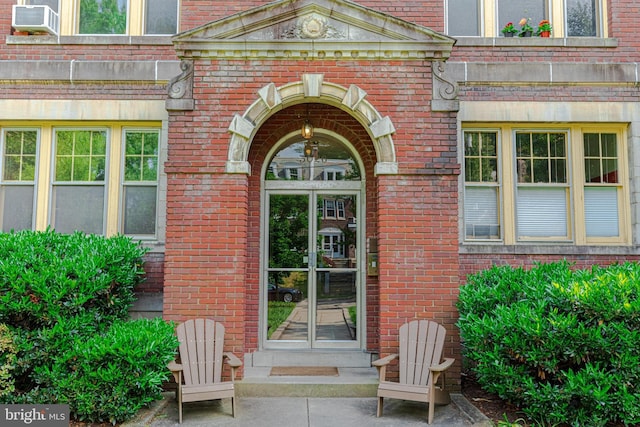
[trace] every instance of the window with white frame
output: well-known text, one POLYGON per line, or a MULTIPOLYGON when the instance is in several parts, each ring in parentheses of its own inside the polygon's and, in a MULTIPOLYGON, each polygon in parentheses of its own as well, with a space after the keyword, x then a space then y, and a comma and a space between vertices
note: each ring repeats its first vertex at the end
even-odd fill
POLYGON ((146 130, 125 130, 125 151, 122 210, 123 220, 123 232, 127 235, 140 235, 153 236, 156 232, 158 171, 159 139, 159 132, 146 130))
POLYGON ((2 149, 2 154, 0 190, 0 223, 2 231, 33 229, 34 211, 34 202, 36 178, 36 161, 38 150, 39 131, 34 129, 4 129, 0 135, 0 145, 2 149))
POLYGON ((328 199, 324 199, 324 218, 336 218, 336 201, 334 200, 328 199))
POLYGON ((179 0, 72 0, 61 2, 57 0, 19 0, 20 4, 31 5, 46 5, 59 14, 61 35, 172 35, 178 33, 179 0))
POLYGON ((585 222, 587 237, 595 237, 608 238, 620 235, 620 219, 617 213, 620 207, 619 194, 621 190, 619 172, 618 145, 615 133, 596 133, 586 132, 584 136, 584 173, 585 177, 584 186, 585 222))
POLYGON ((520 28, 519 21, 524 18, 535 30, 541 20, 549 20, 553 28, 552 37, 603 37, 605 33, 604 28, 606 22, 605 11, 603 0, 446 0, 446 32, 452 36, 466 36, 497 37, 501 36, 501 29, 509 22, 513 23, 516 29, 520 28))
POLYGON ((465 200, 464 208, 465 236, 469 239, 497 239, 501 238, 500 227, 500 205, 499 201, 500 187, 498 168, 498 133, 494 131, 466 131, 464 140, 465 200))
POLYGON ((0 164, 0 231, 52 228, 62 233, 82 232, 104 235, 120 233, 143 239, 156 239, 158 224, 158 185, 160 173, 160 130, 156 127, 127 127, 120 124, 106 124, 100 127, 60 127, 48 124, 36 127, 4 127, 0 126, 0 145, 2 158, 0 164))
POLYGON ((567 240, 571 237, 569 233, 569 184, 567 174, 567 135, 563 132, 540 132, 518 131, 515 133, 516 167, 516 231, 518 240, 541 239, 567 240))
POLYGON ((345 205, 344 200, 338 200, 336 201, 337 217, 339 219, 345 219, 345 205))
POLYGON ((54 143, 55 149, 53 178, 52 187, 51 226, 58 231, 64 233, 71 233, 77 230, 95 234, 104 234, 105 198, 105 182, 107 154, 107 129, 82 130, 56 130, 54 143))
POLYGON ((501 241, 505 244, 559 242, 579 244, 626 244, 630 243, 629 222, 629 197, 625 185, 624 132, 623 128, 601 129, 578 125, 554 129, 523 129, 504 124, 478 129, 465 129, 463 134, 464 154, 464 239, 469 242, 501 241))
POLYGON ((344 179, 345 173, 345 172, 343 168, 332 167, 328 167, 324 169, 323 170, 323 180, 328 181, 333 181, 340 180, 344 179))

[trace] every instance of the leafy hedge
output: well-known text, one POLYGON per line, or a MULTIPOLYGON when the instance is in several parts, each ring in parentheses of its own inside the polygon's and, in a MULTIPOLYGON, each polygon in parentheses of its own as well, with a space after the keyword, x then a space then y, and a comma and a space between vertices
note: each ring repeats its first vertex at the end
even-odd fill
POLYGON ((8 328, 5 324, 0 324, 0 398, 14 392, 15 389, 12 371, 15 365, 16 351, 11 334, 8 328))
POLYGON ((0 403, 67 403, 77 419, 93 422, 109 421, 113 423, 127 420, 142 406, 159 397, 162 382, 169 376, 166 365, 175 355, 177 344, 172 325, 159 319, 128 321, 128 311, 134 300, 134 288, 144 279, 143 258, 146 251, 141 245, 124 236, 104 237, 79 233, 65 235, 50 230, 43 232, 0 233, 0 322, 9 328, 5 333, 0 329, 0 346, 10 337, 14 359, 0 358, 0 372, 10 375, 6 379, 0 374, 0 389, 11 387, 12 393, 0 393, 0 403))
POLYGON ((518 405, 529 418, 544 425, 603 426, 613 422, 637 426, 640 422, 640 266, 635 263, 573 271, 566 261, 548 264, 538 264, 530 270, 505 266, 497 266, 470 276, 461 290, 458 305, 460 316, 458 324, 466 357, 480 384, 487 390, 518 405))

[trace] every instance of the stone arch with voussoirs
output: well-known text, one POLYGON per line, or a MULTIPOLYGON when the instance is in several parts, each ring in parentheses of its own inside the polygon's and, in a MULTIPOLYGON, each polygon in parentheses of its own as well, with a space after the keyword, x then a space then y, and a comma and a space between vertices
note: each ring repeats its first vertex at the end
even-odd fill
POLYGON ((322 74, 304 74, 301 80, 278 87, 272 82, 258 91, 258 99, 241 115, 236 113, 229 127, 231 135, 226 166, 226 173, 250 174, 248 155, 252 139, 259 127, 273 114, 288 106, 308 102, 317 102, 335 106, 352 115, 366 129, 374 144, 376 155, 375 175, 397 174, 398 170, 392 133, 396 132, 390 117, 383 117, 366 99, 366 92, 354 84, 348 88, 325 81, 322 74))

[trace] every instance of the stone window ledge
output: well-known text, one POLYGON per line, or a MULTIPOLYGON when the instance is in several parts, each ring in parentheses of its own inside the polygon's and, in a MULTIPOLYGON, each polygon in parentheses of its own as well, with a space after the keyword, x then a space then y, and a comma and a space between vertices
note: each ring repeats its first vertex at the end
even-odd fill
POLYGON ((638 255, 640 249, 636 246, 603 246, 599 245, 587 246, 578 246, 570 244, 550 244, 546 245, 536 244, 505 245, 499 244, 480 244, 466 243, 459 246, 459 254, 464 255, 498 254, 505 255, 570 255, 574 256, 583 255, 629 256, 634 255, 638 255))
POLYGON ((11 35, 6 37, 6 43, 11 44, 48 45, 52 44, 69 45, 172 45, 172 36, 155 36, 157 35, 141 36, 115 35, 113 36, 91 35, 59 36, 47 35, 11 35))
POLYGON ((511 38, 503 37, 488 38, 484 37, 456 37, 456 47, 536 47, 540 46, 551 47, 601 48, 614 48, 618 47, 618 39, 614 38, 580 37, 556 38, 552 37, 548 38, 536 37, 515 37, 511 38))

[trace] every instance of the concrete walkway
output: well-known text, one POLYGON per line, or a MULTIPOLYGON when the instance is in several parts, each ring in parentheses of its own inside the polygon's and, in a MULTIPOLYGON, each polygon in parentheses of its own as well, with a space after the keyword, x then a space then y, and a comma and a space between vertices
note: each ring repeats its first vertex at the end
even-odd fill
MULTIPOLYGON (((316 340, 339 340, 349 341, 355 339, 350 330, 350 321, 348 314, 348 306, 355 304, 352 301, 346 302, 339 301, 324 301, 318 304, 316 311, 317 321, 316 340)), ((300 340, 305 341, 308 337, 308 298, 299 302, 288 317, 271 336, 269 340, 300 340)))
MULTIPOLYGON (((385 401, 383 418, 376 418, 377 398, 319 398, 293 397, 237 397, 237 413, 235 419, 231 415, 230 399, 206 402, 198 402, 183 404, 183 427, 216 427, 220 426, 275 427, 377 427, 427 426, 427 405, 422 403, 395 400, 390 398, 385 401)), ((489 427, 493 424, 461 395, 454 394, 450 405, 436 407, 433 426, 464 427, 489 427)), ((123 425, 129 427, 159 427, 178 426, 178 407, 173 393, 166 393, 163 400, 155 403, 149 410, 141 411, 137 418, 123 425)))

